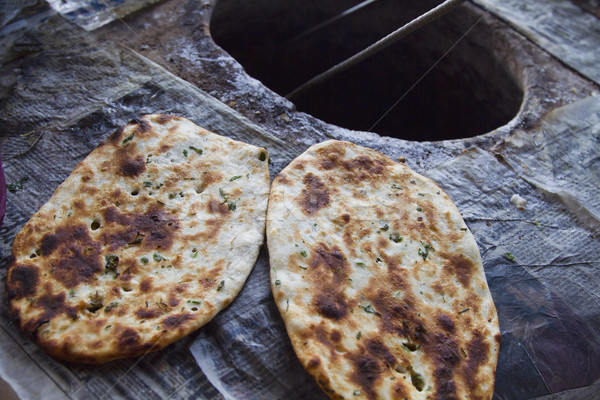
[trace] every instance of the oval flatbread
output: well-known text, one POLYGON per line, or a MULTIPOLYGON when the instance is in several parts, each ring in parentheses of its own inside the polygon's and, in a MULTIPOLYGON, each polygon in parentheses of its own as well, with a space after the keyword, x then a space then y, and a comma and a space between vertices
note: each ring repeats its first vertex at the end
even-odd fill
POLYGON ((11 311, 26 334, 53 357, 72 362, 98 363, 157 350, 195 330, 207 322, 232 301, 241 289, 257 258, 263 239, 269 186, 268 153, 263 149, 211 133, 182 118, 166 115, 147 115, 118 130, 75 167, 73 172, 16 236, 8 272, 7 287, 11 311))
POLYGON ((301 363, 332 399, 488 399, 492 397, 500 336, 496 311, 486 281, 477 245, 454 203, 434 182, 375 151, 346 142, 328 141, 311 147, 297 158, 276 177, 271 190, 267 220, 267 240, 270 258, 272 290, 292 344, 301 363))

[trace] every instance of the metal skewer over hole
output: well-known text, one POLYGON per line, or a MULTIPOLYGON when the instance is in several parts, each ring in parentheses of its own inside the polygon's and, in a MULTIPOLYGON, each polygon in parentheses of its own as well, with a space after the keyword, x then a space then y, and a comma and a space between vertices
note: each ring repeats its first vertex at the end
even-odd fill
MULTIPOLYGON (((316 76, 292 91, 285 96, 288 100, 292 100, 298 97, 313 87, 322 83, 354 65, 368 58, 382 50, 411 33, 426 25, 449 12, 461 4, 466 0, 448 0, 418 17, 366 48, 347 59, 339 63, 322 73, 316 76)), ((370 3, 371 2, 365 2, 361 4, 370 3)))

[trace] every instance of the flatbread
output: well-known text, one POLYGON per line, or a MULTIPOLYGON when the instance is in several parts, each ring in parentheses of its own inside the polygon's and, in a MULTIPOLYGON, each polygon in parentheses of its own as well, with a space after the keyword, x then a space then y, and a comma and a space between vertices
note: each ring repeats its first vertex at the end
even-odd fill
POLYGON ((301 363, 331 399, 488 399, 492 398, 500 337, 496 310, 487 285, 477 244, 453 202, 434 182, 375 151, 346 142, 328 141, 311 147, 288 166, 274 179, 270 195, 267 222, 267 239, 271 268, 271 287, 292 344, 301 363))
POLYGON ((7 279, 7 288, 11 311, 24 333, 54 358, 73 362, 100 363, 123 357, 130 357, 157 350, 192 332, 210 320, 236 297, 255 263, 263 240, 269 187, 268 156, 266 150, 211 133, 182 118, 166 115, 147 115, 116 131, 81 162, 15 238, 7 279))

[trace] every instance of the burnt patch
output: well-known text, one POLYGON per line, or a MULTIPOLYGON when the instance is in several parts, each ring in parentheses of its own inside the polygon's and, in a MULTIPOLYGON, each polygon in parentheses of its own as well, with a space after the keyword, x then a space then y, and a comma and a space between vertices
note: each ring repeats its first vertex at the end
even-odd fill
POLYGON ((366 343, 366 349, 371 355, 379 360, 381 360, 389 367, 394 367, 397 361, 395 357, 383 343, 378 339, 369 339, 366 343))
MULTIPOLYGON (((379 319, 380 329, 384 332, 388 332, 397 335, 407 337, 411 336, 415 331, 416 327, 421 324, 417 317, 417 312, 414 300, 410 292, 405 289, 408 287, 406 281, 400 276, 396 274, 388 274, 384 282, 390 288, 375 290, 372 296, 367 297, 377 312, 381 314, 379 319), (400 291, 402 296, 401 299, 396 299, 390 291, 396 291, 400 291)), ((372 285, 377 288, 376 285, 381 283, 377 282, 372 285)))
MULTIPOLYGON (((421 336, 420 341, 421 346, 433 362, 434 368, 433 378, 435 382, 436 394, 435 398, 442 398, 446 399, 457 400, 456 389, 454 378, 461 362, 461 358, 459 352, 457 344, 449 335, 439 332, 433 332, 429 334, 421 336)), ((474 386, 478 385, 475 381, 474 386)))
POLYGON ((370 156, 362 155, 354 159, 348 161, 344 161, 343 165, 345 169, 359 175, 359 180, 376 177, 384 178, 385 176, 386 166, 390 165, 393 163, 385 158, 377 159, 372 159, 370 156))
POLYGON ((53 277, 62 283, 68 288, 74 287, 80 283, 89 281, 97 274, 101 272, 103 268, 100 255, 100 244, 92 239, 86 226, 82 225, 72 226, 67 226, 58 228, 55 233, 43 235, 40 248, 42 255, 49 257, 48 261, 51 266, 50 271, 53 277), (56 255, 56 260, 55 258, 50 255, 56 255))
POLYGON ((330 319, 337 320, 343 319, 348 315, 349 309, 345 296, 342 292, 335 292, 333 293, 319 293, 314 299, 313 303, 318 312, 325 317, 330 319))
POLYGON ((202 173, 202 178, 201 191, 205 190, 207 187, 222 180, 223 179, 223 175, 218 172, 208 171, 202 173))
POLYGON ((329 319, 338 320, 345 318, 348 315, 350 308, 354 305, 349 302, 344 293, 344 288, 347 284, 350 268, 344 255, 340 249, 336 246, 330 248, 321 242, 311 253, 310 266, 308 269, 308 273, 313 285, 317 288, 316 293, 318 293, 313 299, 312 304, 318 313, 329 319))
POLYGON ((284 185, 290 185, 291 183, 291 182, 288 177, 284 173, 280 172, 275 178, 274 181, 274 183, 284 185))
POLYGON ((320 357, 316 356, 310 359, 306 367, 308 369, 314 369, 318 367, 321 363, 320 357))
POLYGON ((139 319, 143 320, 147 319, 151 319, 159 317, 162 313, 160 310, 156 309, 151 309, 151 310, 143 308, 141 308, 137 310, 136 309, 135 314, 139 319))
POLYGON ((121 142, 124 131, 123 127, 116 129, 106 140, 106 142, 115 145, 121 142))
POLYGON ((345 152, 344 143, 337 141, 335 141, 324 147, 317 150, 317 153, 320 157, 319 163, 319 167, 323 170, 330 170, 339 166, 342 162, 345 152))
POLYGON ((305 168, 305 164, 306 164, 304 160, 295 160, 291 165, 292 168, 300 170, 304 170, 305 168))
POLYGON ((123 328, 118 334, 118 345, 119 349, 126 351, 134 351, 140 347, 140 336, 134 329, 130 328, 123 328))
POLYGON ((140 284, 140 288, 141 292, 145 293, 149 292, 152 288, 152 283, 153 279, 151 277, 147 277, 143 279, 140 284))
POLYGON ((15 265, 10 271, 7 283, 9 301, 14 299, 16 300, 34 295, 37 289, 39 282, 39 269, 33 265, 15 265))
POLYGON ((105 234, 102 239, 109 247, 109 252, 123 247, 136 245, 145 250, 150 250, 158 248, 167 249, 171 247, 173 241, 174 233, 180 228, 179 221, 171 217, 165 213, 157 206, 153 205, 144 214, 126 213, 121 213, 114 207, 110 207, 102 211, 105 222, 105 225, 112 224, 116 224, 123 228, 122 230, 116 229, 108 230, 116 233, 105 234))
POLYGON ((349 265, 343 253, 339 247, 335 246, 331 248, 320 242, 316 247, 311 260, 310 261, 311 268, 309 269, 311 273, 316 274, 319 281, 333 281, 334 284, 339 286, 347 281, 349 275, 350 269, 349 265))
POLYGON ((157 123, 161 125, 163 125, 175 119, 176 119, 176 117, 172 115, 165 114, 161 114, 157 116, 156 116, 154 120, 157 123))
POLYGON ((181 313, 165 318, 162 322, 162 324, 165 329, 173 329, 182 327, 187 322, 193 319, 192 314, 188 313, 181 313))
POLYGON ((66 295, 64 291, 55 295, 48 291, 39 297, 37 299, 33 304, 33 306, 42 310, 42 312, 34 318, 26 322, 23 327, 24 332, 30 336, 35 341, 37 341, 39 329, 49 322, 58 315, 65 314, 70 318, 74 320, 78 318, 78 311, 76 307, 68 306, 65 302, 66 295))
POLYGON ((134 133, 144 133, 148 132, 152 130, 152 126, 151 125, 145 117, 141 117, 143 118, 135 118, 128 122, 127 125, 128 126, 136 127, 134 129, 134 133))
POLYGON ((444 330, 449 333, 453 333, 455 330, 455 325, 451 317, 446 314, 440 313, 437 317, 437 321, 440 327, 444 330))
POLYGON ((376 384, 381 378, 382 373, 385 371, 385 366, 374 357, 366 354, 360 354, 351 358, 353 369, 351 376, 352 381, 358 385, 369 400, 377 398, 375 388, 376 384))
POLYGON ((128 177, 137 177, 145 171, 146 167, 146 159, 141 155, 139 155, 134 158, 129 158, 125 157, 119 161, 119 166, 118 173, 123 176, 128 177))
POLYGON ((323 183, 318 177, 311 173, 309 173, 303 177, 303 182, 305 186, 297 200, 300 207, 304 213, 310 216, 313 216, 321 209, 328 206, 330 202, 329 192, 323 183))
POLYGON ((216 199, 211 199, 207 204, 207 211, 211 214, 218 214, 224 216, 230 215, 232 211, 231 211, 229 206, 226 202, 222 202, 216 199))
POLYGON ((454 275, 457 279, 464 287, 468 287, 473 273, 476 269, 475 264, 468 258, 461 254, 454 254, 445 252, 441 252, 440 255, 448 261, 443 265, 443 271, 448 274, 454 275))
POLYGON ((469 388, 477 388, 477 375, 481 366, 485 364, 488 361, 490 352, 490 344, 485 340, 485 336, 479 331, 475 331, 471 339, 467 345, 467 351, 468 357, 464 368, 464 372, 469 388))
POLYGON ((340 341, 342 337, 342 333, 338 330, 333 330, 330 335, 331 340, 334 342, 338 342, 340 341))

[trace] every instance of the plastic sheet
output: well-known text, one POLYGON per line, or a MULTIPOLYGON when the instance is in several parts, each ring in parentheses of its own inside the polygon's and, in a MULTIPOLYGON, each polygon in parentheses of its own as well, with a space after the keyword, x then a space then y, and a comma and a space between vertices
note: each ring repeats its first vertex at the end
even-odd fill
POLYGON ((478 4, 490 9, 496 14, 505 19, 534 42, 582 74, 600 84, 600 70, 598 66, 598 50, 600 46, 600 24, 597 16, 587 12, 569 0, 557 0, 553 1, 539 0, 522 1, 518 0, 473 0, 478 4))

